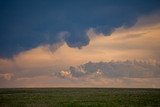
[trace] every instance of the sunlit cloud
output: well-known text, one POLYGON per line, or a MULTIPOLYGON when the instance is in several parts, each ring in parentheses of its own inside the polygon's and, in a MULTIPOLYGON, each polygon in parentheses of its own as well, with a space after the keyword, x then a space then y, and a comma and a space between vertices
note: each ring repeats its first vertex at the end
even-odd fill
POLYGON ((0 74, 0 79, 1 77, 7 80, 10 80, 13 76, 13 74, 11 73, 6 73, 4 74, 0 74))
MULTIPOLYGON (((127 60, 132 61, 145 61, 151 63, 151 65, 159 63, 160 59, 160 23, 158 14, 152 16, 145 16, 139 19, 137 23, 133 26, 129 28, 125 28, 125 26, 122 26, 116 29, 110 36, 106 36, 105 34, 96 32, 95 28, 90 28, 87 32, 87 34, 90 39, 90 41, 88 45, 81 48, 82 49, 69 47, 65 41, 63 41, 63 37, 60 39, 62 40, 60 44, 59 43, 52 45, 41 45, 35 48, 16 54, 13 58, 7 59, 0 59, 0 79, 8 82, 1 82, 0 87, 9 87, 10 83, 14 87, 36 87, 69 86, 78 86, 82 87, 89 86, 97 86, 104 87, 102 86, 111 87, 160 87, 159 83, 156 81, 159 81, 159 78, 147 73, 145 69, 147 68, 149 73, 153 73, 155 71, 152 68, 159 70, 160 65, 156 65, 156 67, 146 68, 148 67, 142 67, 135 69, 137 66, 133 65, 129 71, 132 75, 133 70, 140 70, 141 73, 136 73, 137 76, 130 78, 134 75, 126 76, 115 76, 120 72, 119 70, 125 68, 124 66, 120 66, 118 70, 114 69, 111 73, 116 72, 117 74, 113 74, 114 78, 107 74, 100 68, 96 69, 94 72, 90 73, 83 68, 77 66, 90 62, 114 62, 118 61, 122 62, 127 60), (73 69, 79 71, 77 72, 73 72, 73 69), (152 76, 149 79, 148 76, 152 76), (109 76, 104 76, 104 74, 107 75, 109 76)), ((156 76, 159 75, 159 71, 156 71, 156 76)), ((63 36, 64 31, 60 34, 63 36)))

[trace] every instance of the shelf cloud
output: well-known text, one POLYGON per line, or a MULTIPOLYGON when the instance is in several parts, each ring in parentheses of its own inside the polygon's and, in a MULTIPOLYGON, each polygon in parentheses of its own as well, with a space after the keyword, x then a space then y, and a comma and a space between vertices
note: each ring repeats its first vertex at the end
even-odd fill
POLYGON ((20 1, 18 0, 14 1, 10 1, 0 1, 0 8, 1 6, 0 13, 1 18, 0 21, 0 52, 0 57, 7 58, 12 57, 18 53, 38 47, 40 45, 47 45, 45 44, 53 45, 65 41, 69 47, 76 48, 81 48, 88 45, 90 41, 90 39, 86 33, 88 29, 93 28, 95 29, 96 33, 101 33, 106 36, 111 35, 113 31, 117 28, 122 27, 120 26, 125 26, 125 28, 133 26, 137 21, 138 18, 143 15, 148 15, 159 9, 160 2, 156 0, 151 1, 137 1, 139 0, 133 1, 107 1, 103 0, 99 1, 92 1, 88 0, 84 1, 63 1, 63 4, 59 1, 55 1, 49 0, 45 1, 39 0, 41 1, 20 1), (60 38, 59 33, 66 32, 62 38, 60 38))

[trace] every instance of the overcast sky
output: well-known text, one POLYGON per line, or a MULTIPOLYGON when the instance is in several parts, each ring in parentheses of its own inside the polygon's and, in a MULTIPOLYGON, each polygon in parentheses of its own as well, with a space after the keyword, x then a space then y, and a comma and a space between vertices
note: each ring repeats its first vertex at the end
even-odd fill
POLYGON ((124 0, 51 0, 0 0, 0 87, 106 87, 155 88, 160 88, 158 81, 160 81, 160 0, 136 0, 132 1, 124 0))

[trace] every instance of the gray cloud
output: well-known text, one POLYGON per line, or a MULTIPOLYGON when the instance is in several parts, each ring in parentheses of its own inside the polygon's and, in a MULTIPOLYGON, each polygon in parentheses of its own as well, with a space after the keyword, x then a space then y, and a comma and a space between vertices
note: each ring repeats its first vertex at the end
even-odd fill
POLYGON ((8 71, 0 72, 0 87, 43 87, 41 86, 46 87, 59 86, 66 87, 70 86, 77 87, 75 86, 82 87, 80 86, 87 87, 139 87, 160 87, 159 85, 160 75, 160 62, 154 61, 139 61, 136 60, 132 61, 120 61, 98 62, 90 62, 83 64, 79 66, 71 66, 67 69, 68 68, 57 68, 57 70, 54 66, 48 67, 50 66, 44 67, 32 68, 27 70, 23 68, 15 68, 17 69, 12 68, 13 71, 11 72, 8 71))
POLYGON ((150 63, 152 62, 143 61, 139 61, 133 60, 135 61, 130 61, 126 60, 128 61, 120 61, 114 62, 116 61, 104 62, 99 62, 97 63, 89 62, 85 64, 81 65, 77 67, 70 67, 68 72, 74 77, 81 77, 90 75, 94 75, 95 77, 100 76, 112 78, 118 78, 122 77, 133 78, 159 78, 160 76, 160 63, 158 62, 150 63))

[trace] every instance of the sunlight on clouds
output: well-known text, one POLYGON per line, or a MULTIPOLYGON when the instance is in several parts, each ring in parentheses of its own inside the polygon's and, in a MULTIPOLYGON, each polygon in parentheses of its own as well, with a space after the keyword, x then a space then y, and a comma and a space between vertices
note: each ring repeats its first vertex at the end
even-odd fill
POLYGON ((55 77, 54 73, 60 71, 60 76, 65 77, 72 78, 72 75, 70 71, 67 71, 70 66, 77 66, 86 63, 90 61, 95 62, 99 62, 104 61, 104 62, 113 60, 117 61, 132 60, 136 59, 139 60, 160 61, 160 22, 157 16, 151 17, 149 16, 148 18, 144 17, 140 18, 138 22, 133 27, 129 28, 121 27, 116 29, 110 36, 106 36, 102 34, 96 34, 94 29, 89 29, 87 33, 90 39, 91 39, 89 44, 81 49, 75 48, 71 48, 64 42, 63 42, 59 48, 53 45, 53 48, 56 48, 56 51, 52 51, 52 46, 48 45, 42 46, 26 51, 22 52, 18 54, 12 59, 0 59, 0 77, 5 79, 9 81, 14 75, 15 77, 14 81, 12 81, 15 86, 26 86, 30 84, 29 86, 99 86, 103 87, 104 86, 131 87, 149 87, 151 86, 145 83, 153 83, 156 85, 153 87, 160 87, 157 82, 160 78, 151 78, 147 79, 143 78, 104 78, 102 72, 98 71, 88 77, 85 76, 80 78, 73 81, 69 79, 64 81, 62 78, 55 77), (99 78, 97 80, 95 76, 99 78), (38 76, 34 75, 37 74, 38 76))
POLYGON ((6 73, 4 74, 0 74, 0 79, 2 77, 7 80, 10 80, 14 75, 11 73, 6 73))
POLYGON ((113 32, 111 36, 105 36, 102 34, 96 34, 93 29, 89 30, 88 34, 91 39, 90 44, 85 47, 81 49, 73 48, 68 47, 66 43, 65 43, 59 48, 54 52, 50 52, 49 46, 41 46, 37 48, 27 51, 21 53, 17 55, 14 59, 18 67, 19 66, 33 67, 46 66, 51 66, 55 65, 57 66, 61 65, 64 66, 77 65, 88 62, 89 61, 99 61, 120 60, 128 60, 126 59, 132 60, 136 59, 141 60, 147 60, 151 59, 155 60, 160 60, 159 56, 160 52, 159 50, 160 44, 160 35, 159 37, 160 31, 160 22, 159 24, 158 22, 153 25, 152 23, 151 26, 146 26, 144 27, 138 24, 132 27, 127 29, 122 27, 117 29, 113 32))

